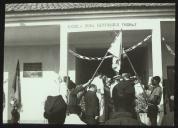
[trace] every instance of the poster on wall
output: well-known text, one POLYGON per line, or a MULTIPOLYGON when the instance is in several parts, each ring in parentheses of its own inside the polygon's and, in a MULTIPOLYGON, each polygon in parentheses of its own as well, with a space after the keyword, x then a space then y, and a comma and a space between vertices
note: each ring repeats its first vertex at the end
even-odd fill
POLYGON ((23 77, 28 78, 38 78, 42 77, 42 63, 24 63, 23 66, 23 77))

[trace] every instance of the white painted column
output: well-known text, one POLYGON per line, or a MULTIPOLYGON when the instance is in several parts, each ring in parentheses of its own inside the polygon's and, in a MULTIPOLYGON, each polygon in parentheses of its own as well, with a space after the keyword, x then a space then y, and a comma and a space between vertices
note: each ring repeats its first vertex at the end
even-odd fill
POLYGON ((67 76, 68 74, 68 70, 67 72, 68 68, 68 58, 67 60, 68 56, 68 44, 67 40, 68 42, 67 36, 68 32, 67 34, 67 28, 65 24, 61 24, 60 29, 60 61, 59 74, 62 76, 67 76))
POLYGON ((7 75, 9 75, 8 72, 4 72, 4 76, 3 85, 3 89, 5 96, 5 106, 3 112, 3 123, 8 123, 8 104, 9 106, 8 102, 9 104, 8 95, 8 87, 9 89, 8 82, 9 84, 8 79, 9 76, 7 75))
POLYGON ((152 30, 152 55, 153 71, 153 76, 157 75, 161 77, 162 79, 162 58, 161 43, 161 32, 160 23, 161 22, 157 21, 154 28, 152 30))
MULTIPOLYGON (((155 23, 154 21, 154 28, 152 30, 152 61, 153 67, 152 65, 153 69, 153 76, 160 76, 161 80, 160 84, 162 87, 162 80, 163 76, 162 67, 162 57, 161 42, 161 34, 160 21, 156 21, 155 23)), ((158 125, 160 125, 164 111, 164 110, 163 108, 162 111, 158 116, 158 125)), ((163 107, 163 94, 162 96, 160 105, 162 106, 162 109, 163 107)))
MULTIPOLYGON (((60 60, 59 75, 63 78, 64 76, 68 76, 68 41, 67 37, 68 39, 68 34, 67 29, 65 24, 61 24, 60 27, 60 60)), ((61 94, 65 102, 67 102, 67 83, 66 85, 62 84, 60 84, 61 86, 60 85, 59 90, 60 96, 61 94)))
MULTIPOLYGON (((70 77, 72 81, 76 83, 76 59, 74 55, 73 57, 73 55, 69 53, 68 58, 69 63, 68 66, 68 74, 70 77)), ((69 49, 75 52, 75 46, 73 45, 69 45, 69 49)))

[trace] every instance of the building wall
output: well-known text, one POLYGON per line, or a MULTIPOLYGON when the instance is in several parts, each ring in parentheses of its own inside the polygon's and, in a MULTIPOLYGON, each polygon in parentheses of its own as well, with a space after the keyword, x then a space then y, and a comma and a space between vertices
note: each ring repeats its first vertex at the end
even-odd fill
MULTIPOLYGON (((167 66, 175 66, 175 56, 174 56, 171 54, 170 53, 167 49, 163 42, 162 43, 162 64, 163 68, 162 66, 163 72, 163 79, 167 79, 167 66)), ((148 67, 147 71, 149 72, 149 77, 151 77, 153 72, 152 69, 152 50, 151 45, 148 45, 148 50, 147 54, 148 60, 147 58, 145 62, 147 69, 148 67)), ((168 46, 169 44, 171 48, 175 51, 175 43, 173 43, 167 42, 168 46)))
MULTIPOLYGON (((5 101, 8 103, 10 102, 11 87, 12 85, 16 67, 17 60, 19 59, 20 63, 21 76, 22 100, 23 108, 22 108, 24 112, 21 112, 21 122, 28 123, 28 122, 37 123, 44 123, 45 121, 42 115, 44 108, 43 109, 44 103, 44 101, 47 95, 54 95, 58 93, 58 88, 55 84, 55 79, 57 76, 58 71, 59 73, 59 64, 60 60, 59 59, 60 47, 57 45, 51 45, 49 46, 43 45, 39 46, 6 46, 4 50, 4 72, 9 75, 8 76, 8 100, 5 101), (23 63, 27 63, 28 61, 29 63, 36 62, 42 62, 43 77, 38 79, 23 78, 23 63), (31 113, 35 113, 35 111, 34 112, 35 109, 37 114, 38 113, 40 114, 34 118, 33 114, 29 114, 31 113), (30 109, 30 107, 35 108, 30 110, 32 111, 27 112, 25 111, 30 109), (33 96, 34 95, 35 96, 35 100, 34 102, 32 101, 34 98, 33 96), (31 95, 30 90, 34 93, 32 94, 31 95), (32 106, 29 102, 33 103, 33 105, 32 106), (51 87, 53 84, 53 90, 51 87), (36 107, 36 108, 34 106, 35 103, 36 107), (29 120, 29 119, 33 119, 34 120, 29 120), (39 87, 34 87, 37 86, 39 87)), ((75 79, 76 71, 75 69, 76 67, 75 62, 76 64, 76 58, 68 52, 68 74, 75 83, 75 79)), ((149 76, 152 69, 151 68, 152 66, 150 65, 152 60, 150 55, 151 51, 149 50, 147 51, 148 55, 145 63, 150 63, 146 66, 150 67, 147 69, 149 76)), ((12 118, 11 117, 11 112, 10 114, 11 108, 9 104, 8 106, 8 119, 12 118)), ((75 46, 73 45, 69 45, 69 49, 71 49, 75 51, 75 46)), ((6 89, 5 92, 7 92, 6 89)))
POLYGON ((176 37, 175 32, 175 21, 161 21, 161 36, 164 37, 164 41, 162 41, 162 54, 163 52, 162 57, 163 69, 163 73, 164 79, 167 79, 167 66, 175 66, 175 56, 170 54, 170 50, 169 52, 165 45, 165 43, 169 45, 174 52, 175 52, 175 35, 176 37))
POLYGON ((44 103, 44 101, 47 95, 54 95, 58 94, 58 88, 55 83, 55 79, 57 76, 59 69, 59 53, 60 49, 59 45, 55 45, 47 46, 42 46, 5 46, 4 51, 4 72, 8 78, 8 90, 9 91, 5 90, 7 96, 7 92, 8 94, 8 101, 6 98, 6 103, 7 103, 6 107, 8 107, 8 120, 11 119, 10 108, 9 104, 10 100, 11 88, 13 82, 13 78, 14 78, 17 61, 19 59, 20 63, 21 79, 22 103, 23 106, 21 114, 21 119, 25 122, 41 122, 42 115, 38 115, 37 113, 39 113, 39 109, 41 109, 41 114, 43 111, 43 107, 42 103, 44 103), (27 78, 23 78, 23 63, 27 63, 28 62, 42 62, 42 66, 43 76, 42 78, 36 78, 32 80, 33 79, 27 78), (29 108, 31 105, 32 109, 27 112, 24 108, 29 108), (31 118, 32 120, 27 120, 31 118), (28 103, 31 102, 31 104, 28 103))
MULTIPOLYGON (((4 87, 7 99, 6 102, 6 106, 8 110, 7 116, 8 114, 8 119, 12 118, 11 117, 10 108, 9 104, 10 100, 11 88, 15 72, 17 62, 18 58, 20 62, 21 75, 22 97, 23 108, 23 112, 21 112, 21 119, 25 119, 21 122, 44 123, 45 121, 42 114, 43 114, 44 108, 44 101, 47 95, 57 95, 58 93, 58 86, 56 86, 55 79, 59 71, 60 55, 59 57, 60 52, 60 48, 59 45, 35 45, 33 46, 5 46, 4 51, 4 71, 5 77, 8 77, 8 82, 4 85, 9 87, 4 87), (30 63, 35 62, 42 62, 43 77, 38 79, 33 79, 23 78, 23 63, 27 63, 28 62, 30 63), (30 108, 30 107, 33 108, 29 112, 25 111, 30 108), (39 113, 37 117, 33 115, 39 113), (38 83, 38 87, 36 87, 36 83, 38 83), (31 98, 34 94, 35 98, 31 98), (34 103, 33 99, 35 99, 34 103), (39 104, 39 106, 36 105, 39 104), (40 94, 41 96, 38 95, 40 94), (34 120, 29 120, 32 119, 34 120)), ((165 47, 162 47, 163 69, 163 78, 167 78, 167 69, 166 69, 168 65, 174 65, 174 56, 173 56, 169 53, 165 47)), ((75 57, 69 53, 68 54, 68 73, 72 80, 76 82, 75 80, 76 66, 75 68, 76 61, 75 57)), ((143 64, 145 64, 147 74, 150 78, 152 75, 152 54, 151 45, 149 45, 147 50, 147 54, 145 57, 147 58, 143 64)), ((75 51, 75 45, 69 45, 69 49, 71 49, 75 51)), ((175 49, 175 46, 171 45, 171 47, 175 49)))
MULTIPOLYGON (((167 66, 175 66, 175 56, 174 56, 171 54, 170 53, 164 44, 162 42, 162 54, 163 68, 163 78, 166 79, 167 79, 167 66)), ((175 45, 174 47, 175 43, 169 43, 168 41, 168 46, 169 44, 171 48, 175 51, 175 45)))

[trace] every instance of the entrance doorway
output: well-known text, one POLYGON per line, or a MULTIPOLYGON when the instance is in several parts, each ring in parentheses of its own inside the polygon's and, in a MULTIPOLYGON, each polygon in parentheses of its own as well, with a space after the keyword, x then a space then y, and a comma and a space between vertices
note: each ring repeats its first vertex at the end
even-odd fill
MULTIPOLYGON (((69 45, 73 47, 78 54, 90 57, 103 57, 113 41, 115 37, 115 32, 119 34, 119 31, 93 31, 91 32, 71 32, 68 39, 69 45)), ((133 50, 127 53, 136 71, 141 78, 143 83, 147 84, 149 79, 149 77, 152 73, 152 53, 151 40, 148 40, 140 46, 133 50)), ((81 84, 87 82, 92 76, 100 62, 101 61, 95 60, 85 60, 77 58, 76 57, 75 70, 75 80, 77 84, 81 84)), ((126 49, 136 45, 140 42, 144 40, 148 35, 151 35, 152 31, 150 30, 123 30, 122 33, 122 41, 124 49, 126 49)), ((105 60, 99 70, 99 72, 101 72, 111 78, 115 75, 114 71, 112 69, 112 58, 105 60)), ((120 72, 127 72, 132 74, 130 75, 135 75, 127 59, 128 58, 126 58, 122 60, 122 67, 121 65, 122 71, 120 72)))
MULTIPOLYGON (((132 51, 127 53, 128 56, 136 72, 140 78, 143 84, 147 84, 149 75, 148 64, 148 60, 149 62, 147 54, 148 52, 148 47, 141 47, 139 48, 138 48, 132 51)), ((125 58, 123 60, 122 58, 121 67, 121 73, 126 72, 126 73, 130 73, 132 75, 130 76, 134 76, 137 74, 135 74, 133 69, 132 69, 131 65, 128 60, 129 59, 125 58)))
MULTIPOLYGON (((76 83, 79 84, 87 82, 91 78, 95 71, 101 61, 95 60, 84 60, 76 58, 76 83)), ((76 49, 77 53, 79 53, 79 54, 91 57, 103 57, 105 54, 107 50, 108 49, 103 48, 97 49, 87 49, 83 48, 81 49, 76 49)), ((112 59, 110 57, 109 59, 105 59, 102 64, 98 71, 99 72, 103 73, 104 74, 108 77, 113 77, 115 75, 114 72, 111 67, 112 63, 112 59)))
MULTIPOLYGON (((127 53, 135 69, 138 74, 142 79, 143 83, 146 83, 149 74, 147 68, 148 68, 147 61, 148 63, 148 59, 147 55, 148 49, 146 45, 145 47, 141 47, 134 50, 128 53, 127 53)), ((91 78, 95 71, 101 61, 95 60, 84 60, 77 58, 76 59, 76 82, 77 84, 81 84, 86 82, 91 78)), ((104 56, 107 50, 108 49, 103 48, 97 49, 88 49, 84 48, 82 49, 76 49, 76 52, 82 55, 88 56, 91 57, 100 57, 104 56)), ((100 72, 111 78, 112 77, 116 74, 114 72, 112 69, 112 58, 108 58, 110 59, 105 59, 103 63, 99 69, 98 72, 100 72)), ((133 70, 127 58, 124 58, 123 60, 122 58, 121 73, 126 72, 130 73, 131 75, 135 75, 133 70)))

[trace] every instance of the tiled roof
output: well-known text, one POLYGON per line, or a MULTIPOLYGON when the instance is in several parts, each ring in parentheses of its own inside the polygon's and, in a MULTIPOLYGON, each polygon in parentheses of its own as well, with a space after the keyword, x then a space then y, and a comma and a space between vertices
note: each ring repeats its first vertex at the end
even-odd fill
POLYGON ((6 12, 10 12, 33 11, 37 11, 54 10, 62 10, 85 9, 102 8, 111 8, 128 7, 161 7, 166 7, 175 6, 175 3, 22 3, 18 4, 6 4, 6 12))

